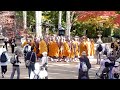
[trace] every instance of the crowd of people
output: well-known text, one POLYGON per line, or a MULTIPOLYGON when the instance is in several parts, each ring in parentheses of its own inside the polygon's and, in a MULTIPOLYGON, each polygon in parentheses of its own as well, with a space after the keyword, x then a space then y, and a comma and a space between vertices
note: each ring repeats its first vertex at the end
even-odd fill
POLYGON ((71 62, 74 61, 78 60, 76 58, 80 57, 83 51, 85 51, 88 57, 89 56, 94 56, 95 54, 95 50, 94 41, 93 39, 89 40, 88 38, 84 36, 80 38, 78 37, 71 38, 60 36, 48 36, 50 37, 45 37, 35 38, 35 37, 29 40, 28 39, 27 37, 26 40, 23 44, 22 46, 23 48, 26 44, 30 44, 29 45, 34 47, 34 52, 36 53, 37 57, 37 58, 41 58, 42 57, 42 53, 45 52, 47 52, 49 57, 50 57, 50 60, 53 61, 57 61, 55 62, 62 61, 69 62, 70 60, 71 62))
POLYGON ((89 69, 92 67, 89 59, 91 59, 88 57, 95 57, 96 54, 97 58, 97 64, 101 65, 100 66, 100 68, 96 74, 96 76, 97 76, 102 79, 118 79, 119 75, 119 65, 120 53, 119 55, 120 49, 120 42, 119 40, 111 42, 111 47, 108 47, 106 44, 104 48, 102 42, 97 42, 97 46, 95 46, 95 43, 93 39, 90 39, 85 36, 81 37, 76 36, 76 37, 71 38, 62 36, 44 36, 46 37, 42 37, 36 38, 37 37, 27 38, 26 36, 26 40, 22 43, 21 47, 23 48, 22 52, 19 50, 15 50, 16 44, 14 37, 8 40, 6 37, 4 41, 5 44, 2 46, 1 51, 0 61, 1 67, 2 78, 4 78, 4 76, 7 71, 7 65, 9 61, 11 63, 13 68, 12 71, 10 78, 11 79, 15 78, 14 77, 15 71, 17 71, 17 79, 21 78, 20 77, 20 66, 21 60, 18 58, 22 55, 24 56, 25 64, 25 65, 28 70, 28 75, 30 79, 37 79, 40 77, 46 79, 48 79, 48 73, 47 75, 48 67, 48 59, 49 61, 62 62, 60 61, 68 62, 72 62, 79 61, 78 66, 78 79, 89 79, 89 69), (11 52, 13 55, 10 59, 7 53, 8 49, 8 42, 11 47, 11 52), (99 76, 98 73, 101 73, 99 76), (41 62, 41 66, 40 64, 39 62, 41 62), (42 75, 44 74, 45 76, 42 75))

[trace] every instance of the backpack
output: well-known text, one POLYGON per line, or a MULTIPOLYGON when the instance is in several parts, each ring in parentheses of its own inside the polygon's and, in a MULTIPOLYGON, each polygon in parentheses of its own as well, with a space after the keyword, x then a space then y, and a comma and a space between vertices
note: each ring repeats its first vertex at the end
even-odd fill
POLYGON ((6 62, 7 61, 7 57, 6 57, 5 53, 2 53, 0 58, 0 62, 6 62))
POLYGON ((103 49, 102 45, 100 44, 97 49, 97 51, 101 52, 103 49))
POLYGON ((40 71, 37 75, 34 71, 34 78, 32 79, 40 79, 39 75, 40 71))
POLYGON ((16 60, 14 55, 12 58, 11 56, 10 63, 13 64, 14 64, 16 60))
POLYGON ((85 62, 80 62, 80 69, 84 72, 85 72, 89 69, 88 68, 85 62))
POLYGON ((27 53, 28 51, 28 46, 29 45, 25 46, 24 51, 24 53, 27 53))

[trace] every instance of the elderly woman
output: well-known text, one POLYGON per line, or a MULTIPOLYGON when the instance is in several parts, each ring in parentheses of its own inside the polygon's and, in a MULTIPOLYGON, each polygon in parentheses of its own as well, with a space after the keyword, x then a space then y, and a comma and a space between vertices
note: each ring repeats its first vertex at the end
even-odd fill
POLYGON ((80 62, 78 67, 79 69, 78 79, 83 79, 83 77, 86 77, 84 79, 87 78, 85 79, 89 79, 89 77, 88 72, 91 67, 90 61, 89 60, 85 51, 83 51, 82 54, 83 55, 79 58, 80 62), (83 62, 85 66, 86 64, 87 70, 85 71, 83 70, 83 66, 84 68, 83 64, 83 62))

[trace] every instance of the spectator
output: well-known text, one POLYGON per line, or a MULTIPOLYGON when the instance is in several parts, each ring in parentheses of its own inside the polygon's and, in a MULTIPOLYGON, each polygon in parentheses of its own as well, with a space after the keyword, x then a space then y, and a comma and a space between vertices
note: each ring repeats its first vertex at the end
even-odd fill
POLYGON ((20 77, 20 69, 19 65, 21 62, 19 60, 19 55, 17 49, 15 52, 14 59, 13 68, 10 79, 13 79, 14 77, 15 72, 17 69, 17 79, 21 78, 20 77))
POLYGON ((9 58, 5 48, 3 45, 2 51, 2 55, 1 53, 0 60, 1 68, 2 78, 4 78, 4 76, 7 71, 7 66, 9 58))
POLYGON ((31 51, 27 53, 26 60, 30 60, 30 66, 29 64, 28 69, 29 79, 30 77, 31 70, 34 71, 35 69, 34 64, 35 66, 36 59, 37 61, 36 53, 33 52, 34 48, 32 47, 31 46, 31 51))
POLYGON ((78 79, 83 79, 81 78, 86 77, 88 79, 89 79, 89 75, 88 74, 89 70, 91 67, 91 65, 87 56, 86 57, 86 52, 84 51, 83 50, 82 55, 80 58, 79 68, 79 72, 78 79), (84 61, 85 65, 86 63, 87 69, 86 71, 81 70, 84 69, 81 67, 83 67, 81 63, 82 62, 83 63, 84 61))

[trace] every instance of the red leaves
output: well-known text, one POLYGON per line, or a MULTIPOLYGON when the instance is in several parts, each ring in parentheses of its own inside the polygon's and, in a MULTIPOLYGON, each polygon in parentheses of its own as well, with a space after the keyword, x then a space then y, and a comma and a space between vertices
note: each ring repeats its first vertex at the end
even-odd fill
POLYGON ((114 23, 118 25, 120 28, 120 14, 118 15, 117 16, 114 20, 114 23))
POLYGON ((117 15, 115 11, 77 11, 77 14, 79 14, 78 19, 78 21, 85 21, 89 19, 90 18, 95 18, 99 16, 110 16, 108 17, 112 16, 116 16, 117 15))

